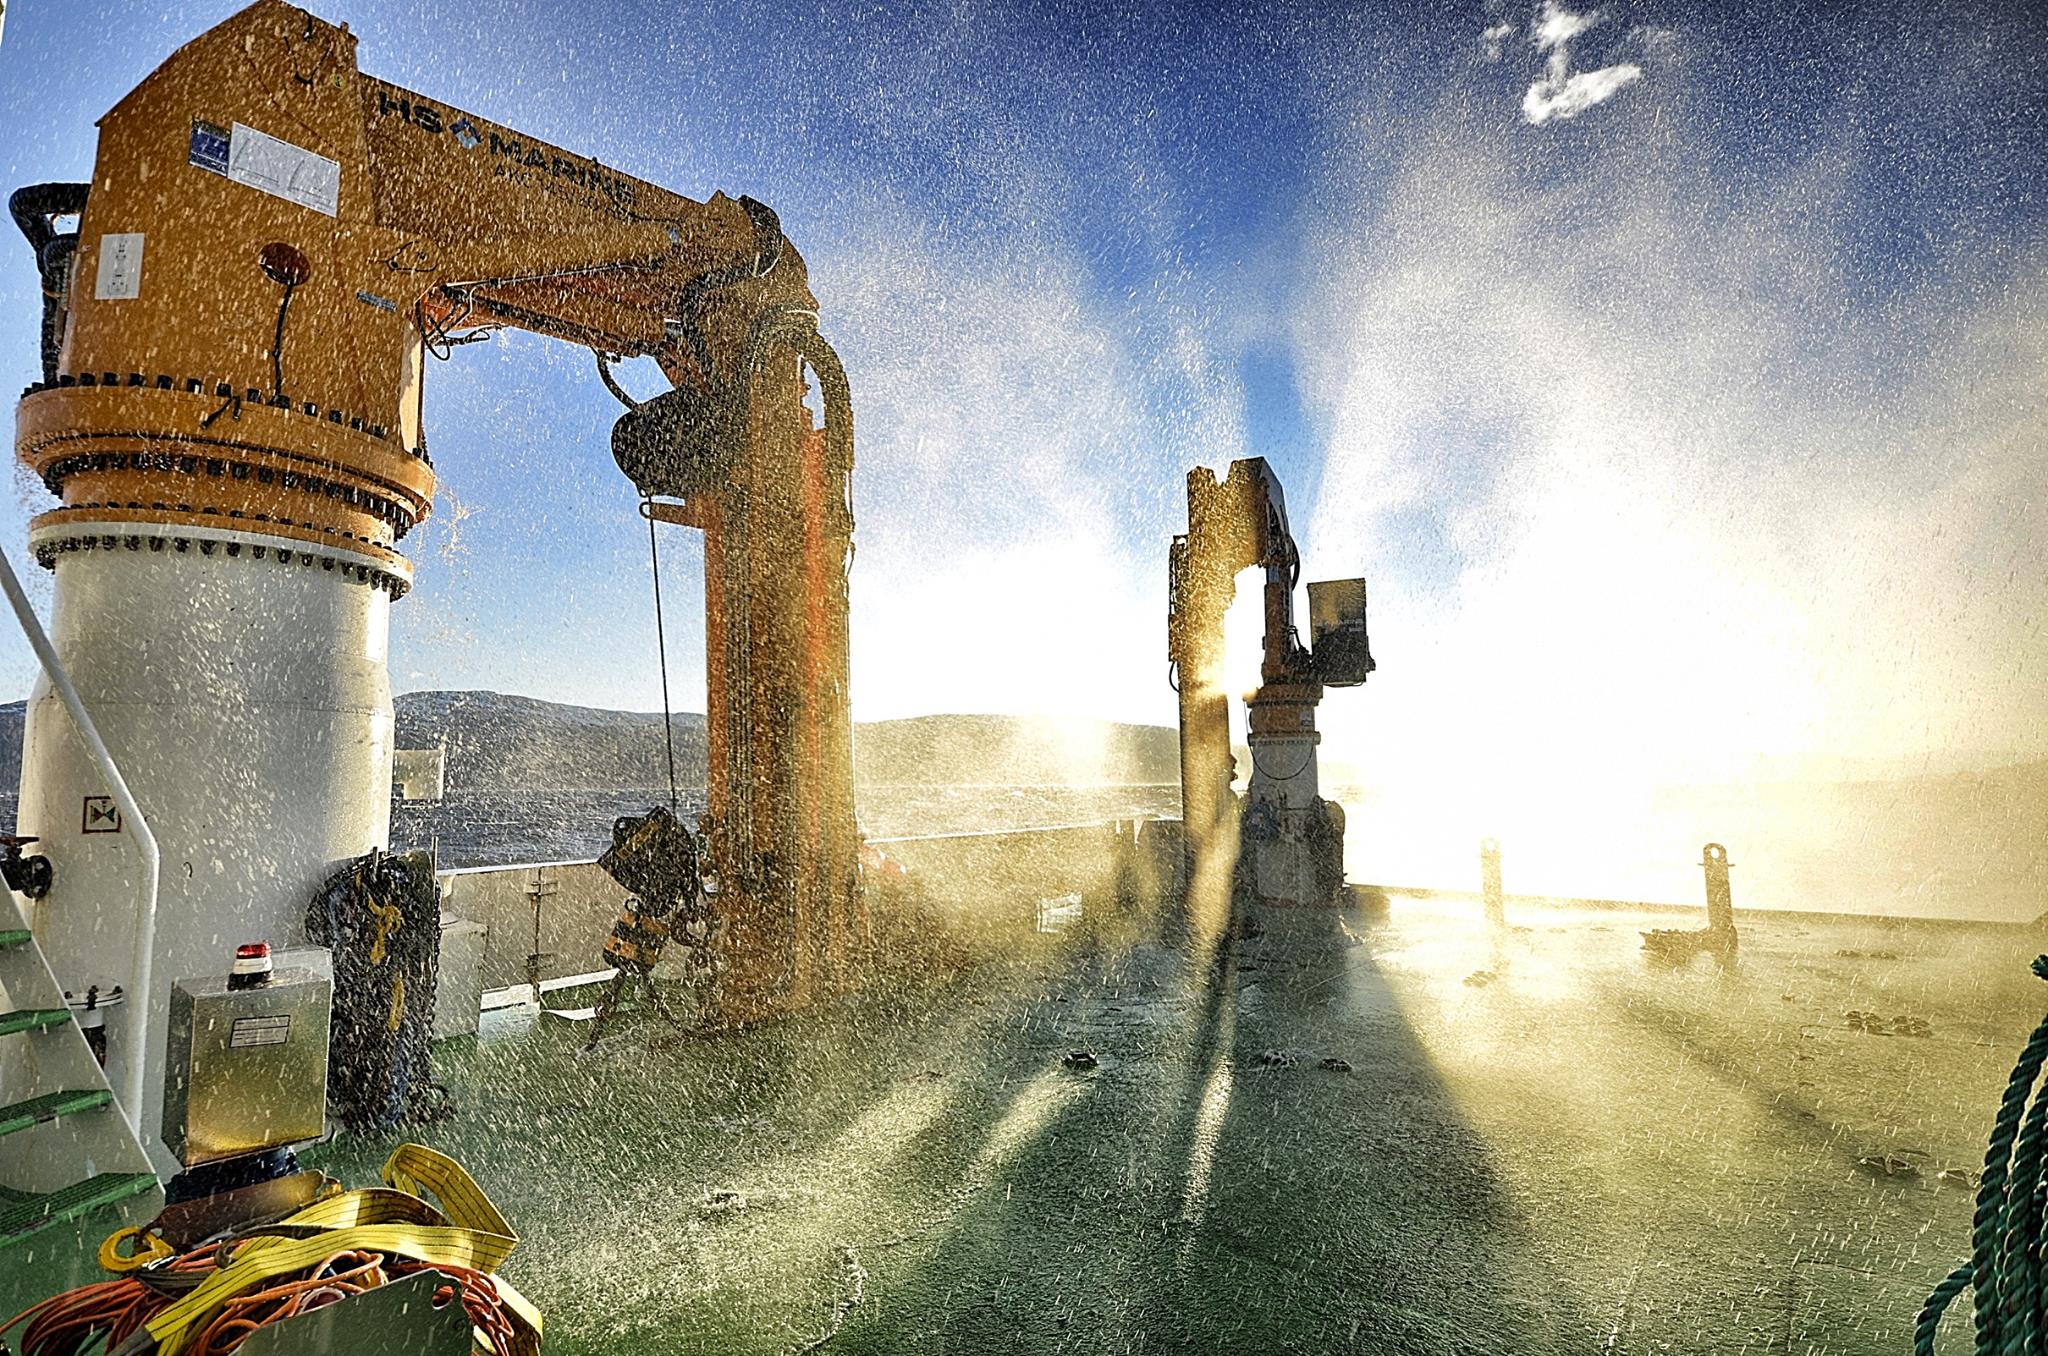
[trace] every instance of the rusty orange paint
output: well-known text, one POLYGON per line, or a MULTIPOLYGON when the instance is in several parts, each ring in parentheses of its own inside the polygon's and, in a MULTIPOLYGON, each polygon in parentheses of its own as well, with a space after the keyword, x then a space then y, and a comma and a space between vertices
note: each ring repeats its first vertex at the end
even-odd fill
MULTIPOLYGON (((801 254, 725 194, 694 200, 359 71, 355 35, 280 0, 259 0, 179 49, 106 115, 69 284, 57 374, 20 402, 16 453, 63 501, 36 522, 39 534, 69 530, 96 547, 125 526, 256 537, 354 555, 396 594, 412 576, 398 542, 431 512, 436 483, 419 418, 427 353, 480 330, 514 327, 615 354, 653 356, 673 385, 729 386, 764 315, 817 311, 801 254), (207 166, 191 154, 196 121, 277 139, 307 167, 332 166, 333 194, 266 190, 207 166), (99 297, 95 282, 104 238, 141 234, 139 281, 127 295, 99 297), (705 296, 697 321, 717 382, 678 333, 678 301, 708 271, 744 275, 705 296)), ((649 514, 704 531, 710 816, 732 940, 728 1019, 751 1021, 806 1000, 819 976, 844 972, 840 935, 854 873, 843 564, 847 531, 830 500, 845 468, 825 468, 802 403, 801 361, 781 346, 761 357, 725 486, 649 514)))

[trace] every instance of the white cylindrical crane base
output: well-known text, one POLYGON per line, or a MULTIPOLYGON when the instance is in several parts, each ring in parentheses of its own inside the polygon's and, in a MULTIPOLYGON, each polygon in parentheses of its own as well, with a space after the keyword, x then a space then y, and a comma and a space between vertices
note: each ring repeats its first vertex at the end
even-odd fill
MULTIPOLYGON (((241 942, 301 943, 309 897, 336 863, 388 844, 393 715, 387 665, 390 594, 358 579, 348 554, 324 548, 313 555, 280 538, 120 523, 93 549, 57 553, 51 641, 159 840, 162 862, 147 1051, 124 1037, 141 1012, 123 1005, 108 1017, 108 1075, 119 1088, 143 1059, 141 1131, 161 1171, 177 1167, 160 1141, 167 997, 177 979, 223 974, 241 942)), ((133 984, 131 952, 142 865, 107 785, 46 678, 28 702, 17 831, 36 836, 54 868, 54 887, 29 911, 38 940, 63 986, 77 994, 133 984)), ((74 543, 88 529, 68 522, 62 535, 74 543)))

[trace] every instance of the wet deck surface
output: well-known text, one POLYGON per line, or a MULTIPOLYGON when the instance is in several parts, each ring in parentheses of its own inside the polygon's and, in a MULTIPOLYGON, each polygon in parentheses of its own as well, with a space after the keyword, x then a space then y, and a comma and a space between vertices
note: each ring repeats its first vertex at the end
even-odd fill
MULTIPOLYGON (((514 1017, 440 1057, 463 1116, 415 1135, 459 1155, 525 1236, 508 1272, 547 1311, 549 1352, 1723 1352, 1899 1352, 1922 1293, 1965 1249, 1971 1192, 1936 1179, 1941 1167, 1974 1167, 2012 1057, 2048 1002, 2022 931, 1746 916, 1741 968, 1659 972, 1644 965, 1636 929, 1671 916, 1520 910, 1506 936, 1489 939, 1466 904, 1396 899, 1392 921, 1284 915, 1210 965, 1142 927, 1108 926, 943 984, 864 998, 736 1040, 677 1041, 647 1024, 580 1057, 581 1028, 514 1017), (1924 1018, 1929 1036, 1871 1035, 1843 1017, 1849 1011, 1924 1018), (1886 1153, 1915 1171, 1880 1179, 1856 1160, 1886 1153), (1083 1047, 1099 1058, 1094 1070, 1064 1068, 1061 1057, 1083 1047)), ((369 1180, 389 1141, 332 1146, 316 1161, 353 1182, 369 1180)))

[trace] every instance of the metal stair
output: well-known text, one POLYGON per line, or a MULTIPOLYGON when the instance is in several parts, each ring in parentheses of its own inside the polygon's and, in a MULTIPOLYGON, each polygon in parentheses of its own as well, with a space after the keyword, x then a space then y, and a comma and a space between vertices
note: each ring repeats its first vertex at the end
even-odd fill
POLYGON ((49 1093, 8 1105, 0 1105, 0 1135, 12 1134, 58 1118, 106 1106, 113 1101, 111 1091, 87 1089, 49 1093))
POLYGON ((8 1270, 8 1252, 63 1224, 82 1224, 109 1207, 121 1207, 121 1219, 153 1213, 160 1204, 159 1184, 146 1152, 129 1124, 21 913, 17 896, 0 888, 0 1271, 8 1270))
POLYGON ((0 1036, 8 1036, 36 1030, 53 1028, 72 1021, 72 1016, 68 1009, 22 1009, 10 1012, 0 1012, 0 1036))

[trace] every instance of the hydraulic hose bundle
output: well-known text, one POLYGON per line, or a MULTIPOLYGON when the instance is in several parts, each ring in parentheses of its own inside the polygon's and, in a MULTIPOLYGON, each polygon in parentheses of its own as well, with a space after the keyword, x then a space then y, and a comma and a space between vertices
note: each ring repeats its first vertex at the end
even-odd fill
POLYGON ((64 326, 64 309, 72 262, 80 240, 77 231, 57 232, 54 222, 61 217, 83 215, 91 185, 80 183, 53 183, 24 186, 9 196, 10 213, 34 253, 42 285, 41 360, 44 381, 56 381, 64 326))
MULTIPOLYGON (((1988 1147, 1974 1213, 1971 1258, 1937 1285, 1921 1310, 1914 1334, 1915 1356, 1934 1356, 1937 1327, 1950 1304, 1965 1288, 1973 1290, 1976 1356, 2048 1350, 2048 1260, 2043 1253, 2048 1241, 2048 1152, 2048 1088, 2037 1086, 2048 1054, 2048 1017, 2044 1017, 2023 1049, 2001 1101, 1988 1147)), ((2032 962, 2033 973, 2048 981, 2048 954, 2032 962)))
POLYGON ((266 1326, 428 1271, 443 1278, 432 1303, 461 1302, 479 1348, 495 1356, 539 1356, 541 1316, 510 1284, 494 1274, 518 1241, 509 1224, 466 1172, 450 1158, 410 1143, 395 1150, 381 1172, 386 1187, 336 1192, 273 1223, 255 1225, 190 1251, 175 1253, 158 1240, 137 1234, 138 1252, 123 1253, 121 1246, 135 1231, 117 1232, 101 1249, 101 1262, 116 1277, 60 1294, 0 1324, 0 1338, 20 1327, 19 1356, 76 1356, 88 1350, 123 1356, 225 1356, 266 1326))

